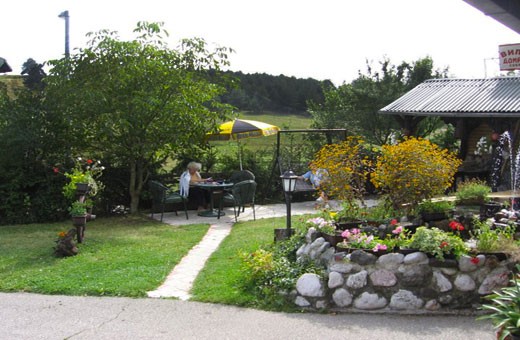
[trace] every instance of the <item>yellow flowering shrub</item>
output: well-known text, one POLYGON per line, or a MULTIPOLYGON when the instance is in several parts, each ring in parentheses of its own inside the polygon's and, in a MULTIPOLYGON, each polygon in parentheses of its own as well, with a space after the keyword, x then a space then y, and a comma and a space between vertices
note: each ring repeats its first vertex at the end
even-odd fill
POLYGON ((454 154, 440 148, 426 139, 411 137, 396 145, 384 145, 377 159, 375 170, 370 179, 375 187, 386 193, 396 209, 403 210, 403 205, 407 204, 408 208, 413 209, 423 200, 443 193, 453 182, 455 174, 462 161, 454 154))
POLYGON ((320 189, 327 193, 328 195, 347 202, 352 202, 356 199, 363 200, 364 189, 370 162, 363 149, 363 139, 351 136, 341 143, 324 145, 316 154, 310 165, 311 169, 316 173, 324 170, 325 175, 320 184, 320 189))

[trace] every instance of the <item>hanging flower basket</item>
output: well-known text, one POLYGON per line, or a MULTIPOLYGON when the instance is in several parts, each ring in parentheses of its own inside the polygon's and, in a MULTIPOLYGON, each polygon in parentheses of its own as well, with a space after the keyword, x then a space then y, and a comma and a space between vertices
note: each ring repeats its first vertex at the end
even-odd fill
POLYGON ((87 215, 82 215, 84 216, 72 216, 72 221, 74 226, 78 227, 79 226, 85 226, 86 224, 87 219, 87 215))
POLYGON ((89 193, 91 188, 90 187, 88 183, 76 183, 76 190, 75 194, 78 195, 85 195, 89 193))

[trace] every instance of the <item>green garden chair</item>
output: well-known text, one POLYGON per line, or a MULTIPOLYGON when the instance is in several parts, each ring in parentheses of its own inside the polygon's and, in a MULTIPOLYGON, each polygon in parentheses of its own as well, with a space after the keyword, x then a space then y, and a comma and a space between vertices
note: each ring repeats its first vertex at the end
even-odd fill
POLYGON ((232 204, 234 209, 235 221, 237 222, 238 217, 241 211, 244 212, 246 204, 252 207, 254 220, 256 220, 255 211, 255 195, 257 184, 254 180, 246 180, 234 184, 230 191, 224 194, 220 201, 220 208, 218 214, 218 218, 220 218, 220 212, 222 209, 223 204, 232 204))
MULTIPOLYGON (((187 204, 187 198, 180 195, 180 193, 173 191, 169 188, 159 182, 151 179, 148 183, 149 189, 152 196, 152 208, 151 217, 153 218, 155 212, 157 208, 160 209, 161 215, 161 222, 163 221, 163 217, 165 205, 171 203, 175 204, 174 207, 181 203, 183 204, 184 210, 186 215, 186 219, 188 219, 187 204)), ((175 212, 178 217, 177 208, 175 212)))

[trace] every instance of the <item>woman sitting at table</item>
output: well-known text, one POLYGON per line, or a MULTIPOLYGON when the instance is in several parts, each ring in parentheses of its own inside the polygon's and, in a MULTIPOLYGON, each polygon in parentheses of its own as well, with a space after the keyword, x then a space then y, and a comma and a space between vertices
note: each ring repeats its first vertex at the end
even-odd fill
POLYGON ((197 202, 198 211, 205 210, 206 204, 209 200, 209 192, 193 185, 197 183, 202 183, 212 181, 212 178, 203 179, 200 174, 201 164, 193 161, 187 164, 187 170, 183 172, 180 178, 180 194, 184 197, 188 197, 188 199, 197 202))

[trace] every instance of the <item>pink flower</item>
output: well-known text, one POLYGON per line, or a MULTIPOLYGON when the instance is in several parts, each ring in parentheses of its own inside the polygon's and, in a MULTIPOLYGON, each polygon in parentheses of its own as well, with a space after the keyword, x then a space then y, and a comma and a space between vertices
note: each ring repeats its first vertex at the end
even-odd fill
POLYGON ((361 230, 357 228, 354 228, 350 230, 352 234, 360 234, 361 230))
POLYGON ((351 234, 349 230, 344 230, 346 231, 343 231, 341 235, 342 237, 347 239, 351 237, 351 234))
POLYGON ((354 239, 355 242, 359 242, 363 246, 368 248, 372 242, 374 238, 372 235, 366 236, 368 235, 361 234, 363 235, 360 235, 354 239))
POLYGON ((378 252, 380 250, 387 250, 387 246, 383 244, 379 244, 379 243, 372 249, 374 252, 378 252))
POLYGON ((398 235, 396 234, 400 234, 403 230, 403 227, 401 226, 399 226, 395 228, 392 232, 392 233, 398 235))

